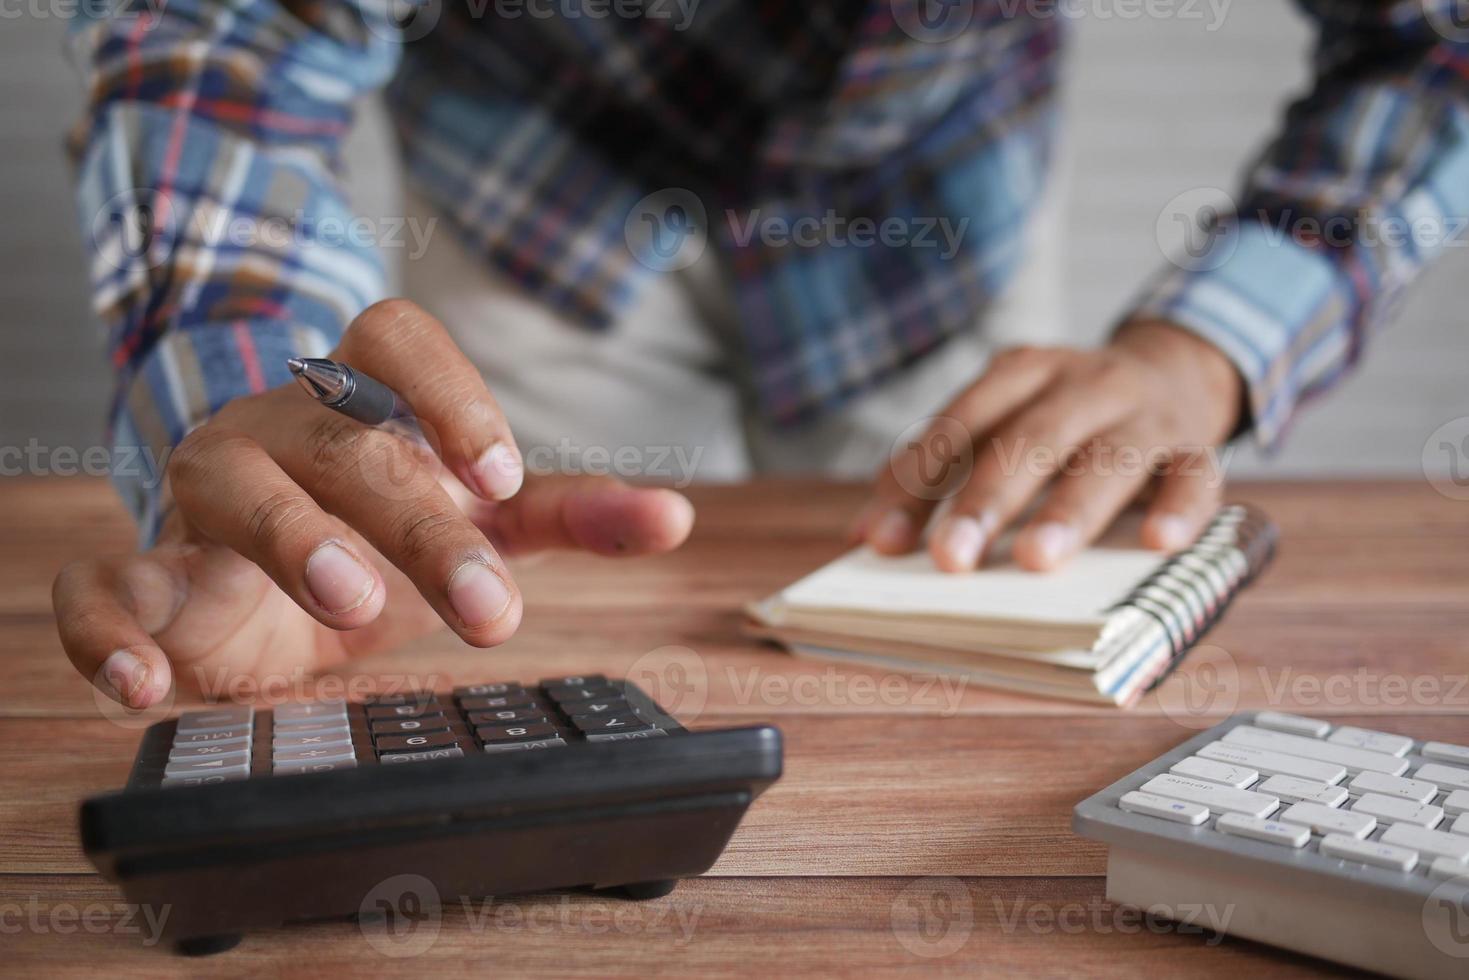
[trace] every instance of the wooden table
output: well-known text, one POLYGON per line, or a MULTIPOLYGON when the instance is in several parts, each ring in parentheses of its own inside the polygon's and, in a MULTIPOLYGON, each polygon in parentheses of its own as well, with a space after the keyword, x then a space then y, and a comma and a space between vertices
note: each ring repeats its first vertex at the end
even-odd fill
POLYGON ((52 976, 102 970, 143 975, 317 971, 590 975, 657 973, 1014 972, 1053 975, 1308 975, 1334 970, 1248 942, 1181 934, 1104 903, 1104 848, 1069 833, 1072 805, 1230 711, 1274 706, 1461 743, 1469 741, 1469 505, 1444 499, 1423 482, 1239 484, 1231 496, 1260 504, 1282 524, 1284 544, 1273 568, 1162 691, 1126 713, 798 661, 740 637, 740 607, 840 553, 840 530, 861 499, 860 487, 778 483, 694 490, 700 520, 691 543, 675 555, 622 562, 558 555, 518 569, 527 599, 524 629, 503 649, 471 650, 446 633, 403 653, 359 664, 354 677, 408 675, 450 683, 595 671, 636 677, 697 726, 776 721, 787 736, 787 775, 754 806, 716 869, 664 899, 638 905, 572 894, 446 907, 436 940, 413 960, 383 956, 351 922, 295 926, 249 937, 239 949, 210 961, 186 961, 143 946, 114 889, 91 871, 75 839, 76 801, 123 784, 139 736, 99 716, 90 690, 63 659, 50 617, 49 583, 62 562, 99 550, 128 550, 132 531, 109 489, 98 481, 0 481, 0 649, 10 690, 0 707, 0 972, 52 976))

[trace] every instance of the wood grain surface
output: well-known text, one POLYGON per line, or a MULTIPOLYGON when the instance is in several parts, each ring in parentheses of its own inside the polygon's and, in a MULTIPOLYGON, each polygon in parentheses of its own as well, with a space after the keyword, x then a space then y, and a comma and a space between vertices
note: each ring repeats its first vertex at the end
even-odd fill
POLYGON ((0 710, 0 973, 41 976, 111 973, 126 975, 465 972, 528 975, 881 972, 1076 975, 1326 975, 1339 969, 1237 940, 1188 933, 1104 902, 1105 849, 1069 833, 1070 810, 1079 800, 1232 711, 1273 706, 1446 741, 1469 742, 1469 505, 1442 498, 1424 483, 1239 484, 1230 496, 1262 505, 1283 527, 1278 560, 1178 674, 1131 712, 995 693, 955 682, 799 661, 741 636, 741 608, 841 552, 841 528, 863 498, 860 487, 788 482, 691 490, 700 514, 693 540, 677 554, 622 562, 558 554, 516 568, 527 599, 523 630, 502 649, 472 650, 447 633, 322 679, 280 678, 283 691, 313 683, 356 692, 414 682, 438 685, 594 671, 637 679, 694 728, 772 721, 786 733, 787 773, 752 809, 715 870, 664 899, 636 905, 576 894, 488 902, 447 900, 431 943, 411 954, 352 922, 302 925, 250 937, 238 950, 208 961, 182 961, 146 944, 147 924, 120 909, 118 892, 91 872, 75 838, 77 801, 123 784, 139 731, 106 716, 60 652, 49 607, 50 580, 66 560, 132 548, 132 529, 106 485, 90 480, 0 481, 0 650, 13 688, 0 710))

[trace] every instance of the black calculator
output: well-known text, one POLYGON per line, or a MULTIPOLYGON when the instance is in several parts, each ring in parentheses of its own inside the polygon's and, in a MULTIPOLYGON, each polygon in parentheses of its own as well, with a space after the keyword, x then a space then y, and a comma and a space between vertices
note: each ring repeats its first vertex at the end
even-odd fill
POLYGON ((232 704, 189 712, 147 728, 126 789, 84 801, 80 815, 82 846, 102 875, 120 884, 129 903, 170 909, 162 935, 184 954, 214 953, 233 947, 244 932, 297 921, 360 915, 374 889, 395 874, 423 875, 444 901, 566 888, 611 889, 638 900, 669 894, 678 879, 702 874, 717 860, 751 802, 782 773, 780 731, 770 726, 688 731, 633 683, 582 675, 539 682, 479 684, 444 693, 413 692, 364 700, 283 704, 267 710, 232 704))

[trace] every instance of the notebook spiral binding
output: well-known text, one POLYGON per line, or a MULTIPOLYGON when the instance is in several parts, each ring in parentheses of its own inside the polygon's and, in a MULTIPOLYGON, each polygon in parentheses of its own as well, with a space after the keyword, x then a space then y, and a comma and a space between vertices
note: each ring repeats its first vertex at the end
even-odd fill
POLYGON ((1167 665, 1149 685, 1149 690, 1159 685, 1195 642, 1208 632, 1228 606, 1234 595, 1268 564, 1274 552, 1279 531, 1262 512, 1248 505, 1236 504, 1223 507, 1193 545, 1169 559, 1143 581, 1113 610, 1130 607, 1148 616, 1162 627, 1172 651, 1167 665))

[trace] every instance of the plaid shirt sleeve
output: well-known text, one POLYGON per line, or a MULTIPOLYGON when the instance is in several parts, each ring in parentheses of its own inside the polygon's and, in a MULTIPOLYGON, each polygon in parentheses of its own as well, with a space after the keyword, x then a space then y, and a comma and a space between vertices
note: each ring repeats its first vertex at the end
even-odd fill
POLYGON ((96 313, 104 326, 117 383, 109 426, 116 485, 138 518, 144 544, 154 539, 160 517, 162 475, 170 447, 228 401, 287 381, 286 357, 328 351, 348 321, 385 290, 381 263, 348 208, 335 176, 338 148, 356 98, 388 81, 398 64, 398 36, 386 15, 345 0, 297 0, 289 10, 275 0, 126 0, 73 28, 70 48, 87 81, 88 107, 70 142, 78 176, 78 201, 96 313))
POLYGON ((1320 29, 1313 90, 1290 108, 1282 131, 1252 169, 1236 210, 1202 221, 1193 245, 1149 289, 1129 318, 1159 318, 1180 324, 1211 341, 1231 358, 1246 379, 1254 436, 1266 447, 1277 445, 1298 403, 1330 385, 1354 363, 1370 333, 1389 316, 1406 285, 1445 247, 1469 243, 1469 21, 1455 21, 1451 12, 1462 0, 1298 0, 1320 29))

